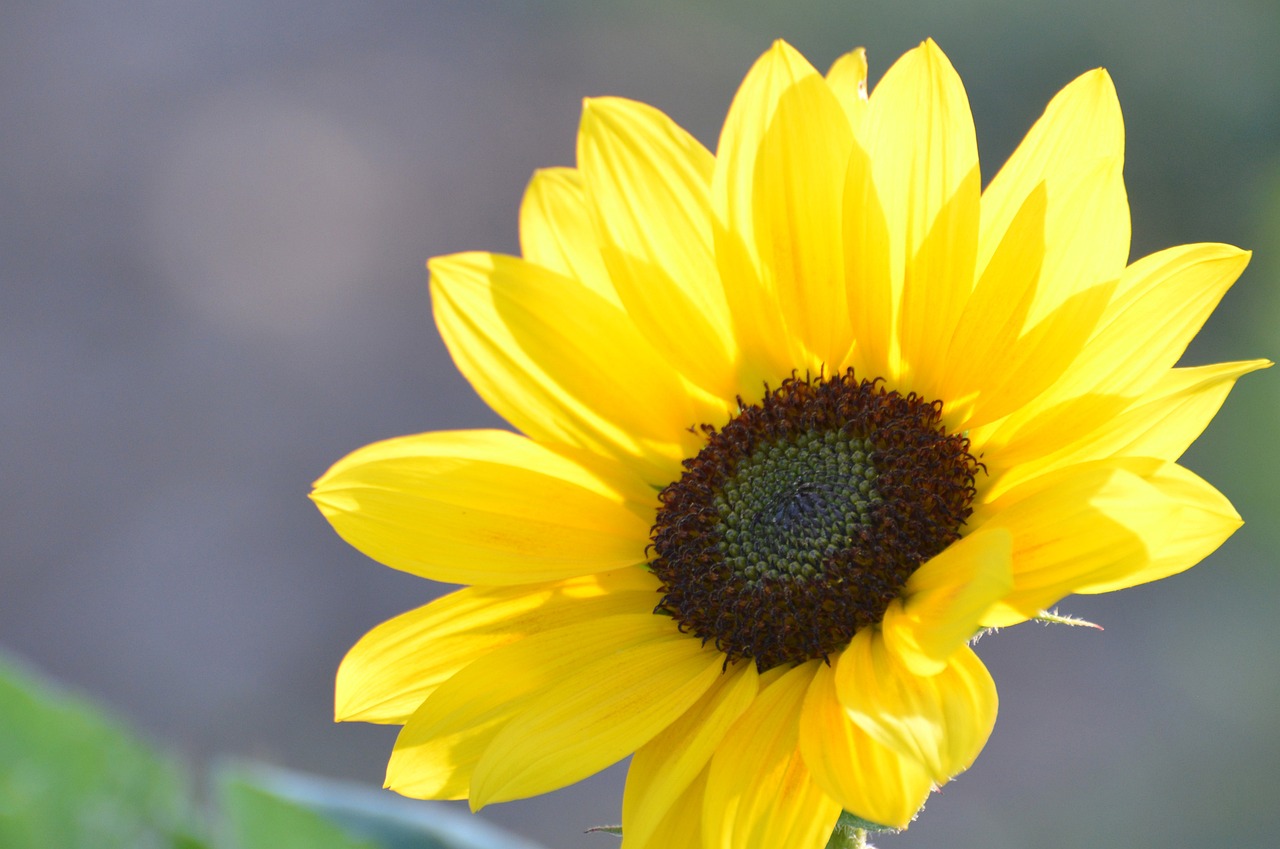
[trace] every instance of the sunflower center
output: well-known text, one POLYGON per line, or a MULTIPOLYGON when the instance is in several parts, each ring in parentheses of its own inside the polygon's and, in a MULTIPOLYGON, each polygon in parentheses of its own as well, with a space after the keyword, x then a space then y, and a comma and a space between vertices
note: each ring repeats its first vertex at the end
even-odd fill
POLYGON ((955 541, 969 514, 978 464, 964 436, 947 434, 941 423, 941 403, 885 389, 880 381, 856 380, 851 369, 842 376, 788 379, 756 405, 745 405, 721 430, 703 424, 708 442, 696 457, 684 461, 685 473, 662 491, 652 537, 652 570, 662 580, 663 597, 656 610, 674 617, 681 630, 712 642, 731 659, 752 658, 760 670, 826 656, 847 644, 857 630, 880 621, 914 569, 955 541))

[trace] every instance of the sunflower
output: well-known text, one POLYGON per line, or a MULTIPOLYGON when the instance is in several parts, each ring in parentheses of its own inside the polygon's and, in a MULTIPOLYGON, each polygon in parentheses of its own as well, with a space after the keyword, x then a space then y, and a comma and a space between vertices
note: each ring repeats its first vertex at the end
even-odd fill
POLYGON ((755 63, 734 99, 714 154, 654 107, 615 97, 585 101, 574 167, 537 171, 520 207, 521 257, 466 252, 429 261, 435 320, 456 364, 482 398, 517 430, 436 431, 372 444, 342 459, 316 483, 313 499, 344 540, 384 565, 464 588, 374 628, 346 656, 337 675, 336 718, 403 725, 389 762, 386 786, 415 798, 469 799, 473 808, 552 791, 632 756, 622 805, 623 847, 822 847, 843 811, 888 827, 905 827, 932 791, 971 765, 994 727, 996 687, 969 643, 982 629, 1028 621, 1070 593, 1103 593, 1179 573, 1210 554, 1241 522, 1216 489, 1176 463, 1241 377, 1266 361, 1173 367, 1249 257, 1220 243, 1173 247, 1128 264, 1130 225, 1122 175, 1123 125, 1111 78, 1095 69, 1065 86, 985 190, 981 188, 974 126, 962 82, 941 50, 929 40, 896 61, 868 96, 864 52, 846 54, 824 76, 782 41, 755 63))

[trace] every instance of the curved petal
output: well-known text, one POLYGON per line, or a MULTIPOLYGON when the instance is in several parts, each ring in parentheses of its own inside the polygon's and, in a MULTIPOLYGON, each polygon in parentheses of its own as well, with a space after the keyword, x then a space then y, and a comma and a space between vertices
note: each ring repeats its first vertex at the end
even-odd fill
POLYGON ((933 676, 918 676, 896 660, 879 634, 869 628, 859 631, 839 659, 835 672, 837 694, 852 720, 874 740, 919 763, 939 786, 968 767, 981 751, 994 725, 998 703, 995 685, 981 660, 965 645, 951 656, 945 669, 933 676))
POLYGON ((529 702, 577 670, 621 652, 658 641, 667 642, 674 629, 669 622, 647 613, 601 617, 542 632, 487 653, 443 682, 416 711, 400 733, 388 765, 386 786, 404 795, 420 798, 462 798, 467 796, 476 765, 495 738, 529 702))
POLYGON ((837 58, 826 74, 826 80, 845 112, 856 139, 860 138, 864 128, 869 98, 867 78, 868 74, 868 65, 866 51, 860 47, 837 58))
POLYGON ((918 675, 934 675, 945 669, 949 658, 978 632, 985 613, 1012 589, 1012 538, 1008 531, 1000 528, 982 528, 956 542, 919 568, 908 580, 904 596, 891 604, 882 622, 882 631, 888 647, 909 670, 918 675))
POLYGON ((891 278, 901 301, 898 319, 903 373, 886 375, 897 384, 932 398, 940 397, 939 381, 947 348, 974 281, 980 197, 980 178, 975 130, 964 88, 952 65, 931 39, 898 59, 872 91, 867 126, 867 146, 872 161, 876 186, 888 222, 891 278))
POLYGON ((709 770, 705 767, 693 780, 685 791, 680 794, 666 811, 657 826, 643 835, 624 825, 620 849, 701 849, 702 820, 706 785, 709 770))
POLYGON ((751 68, 733 100, 719 138, 711 190, 712 202, 716 217, 714 233, 715 252, 740 351, 738 386, 744 395, 755 396, 763 382, 776 383, 804 362, 804 355, 789 339, 777 294, 764 267, 764 260, 757 249, 757 225, 754 186, 761 145, 774 119, 782 95, 799 83, 821 78, 804 57, 783 41, 776 41, 751 68))
POLYGON ((808 357, 792 364, 830 372, 841 362, 851 343, 846 306, 842 236, 843 184, 854 139, 843 110, 824 79, 815 73, 803 75, 781 93, 757 151, 751 186, 755 243, 765 288, 776 292, 789 337, 800 341, 808 357))
POLYGON ((1135 569, 1113 568, 1095 576, 1091 582, 1075 589, 1076 593, 1093 594, 1108 592, 1160 579, 1190 568, 1219 547, 1242 523, 1238 513, 1221 493, 1190 471, 1176 464, 1133 460, 1126 464, 1135 475, 1142 475, 1145 481, 1158 492, 1165 509, 1164 530, 1153 540, 1148 540, 1146 562, 1135 569))
POLYGON ((342 538, 367 555, 391 567, 447 583, 484 584, 522 584, 592 574, 644 562, 650 529, 607 484, 573 463, 526 438, 504 431, 443 431, 387 440, 359 449, 337 463, 316 484, 311 497, 342 538))
POLYGON ((526 189, 519 212, 519 224, 521 251, 525 259, 563 275, 579 280, 596 294, 617 306, 622 306, 602 257, 599 239, 592 223, 584 182, 580 173, 572 168, 542 168, 535 172, 526 189))
POLYGON ((875 741, 853 722, 837 697, 834 668, 823 664, 817 668, 805 699, 799 723, 799 748, 816 781, 845 810, 865 820, 893 828, 905 828, 924 803, 933 786, 933 780, 919 763, 875 741))
POLYGON ((1252 360, 1196 367, 1171 369, 1131 405, 1053 453, 1032 460, 1006 474, 1002 480, 1006 486, 1031 477, 1071 465, 1118 456, 1149 457, 1175 462, 1204 430, 1220 408, 1237 379, 1245 374, 1272 365, 1268 360, 1252 360))
POLYGON ((471 806, 474 811, 490 803, 529 797, 561 788, 592 775, 631 754, 690 709, 719 678, 725 655, 682 633, 665 617, 651 617, 667 630, 665 634, 594 659, 542 688, 492 740, 477 764, 471 780, 471 806))
POLYGON ((1045 242, 1047 253, 1031 321, 1042 318, 1082 287, 1118 277, 1128 255, 1130 231, 1128 208, 1122 177, 1124 146, 1123 120, 1112 81, 1104 70, 1098 69, 1081 75, 1057 94, 982 195, 978 269, 985 269, 1027 196, 1042 187, 1047 196, 1045 242), (1063 201, 1074 194, 1076 202, 1063 201))
MULTIPOLYGON (((946 358, 943 397, 952 404, 950 419, 954 429, 971 430, 1013 413, 1044 392, 1071 368, 1107 309, 1117 287, 1115 280, 1091 285, 1069 295, 1038 320, 1031 317, 1045 260, 1047 197, 1042 184, 1029 194, 982 274, 964 310, 946 358)), ((1088 202, 1083 202, 1077 212, 1087 216, 1088 202)), ((1069 203, 1082 200, 1071 195, 1069 203)))
POLYGON ((754 664, 747 662, 739 664, 722 675, 698 702, 652 740, 637 750, 629 767, 622 805, 622 821, 625 846, 631 841, 642 846, 647 844, 671 809, 677 807, 690 786, 703 771, 729 728, 754 700, 758 691, 758 677, 754 664))
POLYGON ((990 466, 993 476, 1022 463, 1030 463, 1107 424, 1173 366, 1220 299, 1248 263, 1249 254, 1227 245, 1202 244, 1176 247, 1150 255, 1125 269, 1115 294, 1077 358, 1052 388, 997 426, 981 445, 994 461, 990 466))
POLYGON ((679 372, 714 394, 732 398, 734 347, 727 303, 713 252, 709 187, 714 162, 711 154, 663 113, 647 105, 619 98, 596 98, 585 101, 576 155, 586 183, 595 227, 603 243, 604 258, 622 302, 640 330, 679 372))
POLYGON ((839 804, 825 794, 814 781, 798 749, 798 720, 806 691, 820 661, 810 661, 785 672, 765 688, 729 732, 712 758, 703 807, 703 849, 740 849, 744 847, 787 847, 791 849, 823 849, 840 813, 839 804))
POLYGON ((375 627, 354 645, 341 662, 336 679, 335 716, 337 720, 404 724, 435 688, 465 666, 496 649, 540 632, 611 615, 649 612, 661 583, 648 571, 637 567, 532 586, 466 587, 375 627))
POLYGON ((688 431, 694 423, 722 421, 724 407, 709 407, 702 394, 689 391, 679 374, 654 350, 626 313, 578 282, 519 259, 498 255, 474 253, 435 258, 430 263, 434 311, 441 334, 461 372, 491 407, 519 429, 537 440, 578 446, 611 456, 633 459, 651 483, 666 484, 680 475, 679 460, 700 446, 700 436, 688 431))
POLYGON ((1126 586, 1186 569, 1218 547, 1241 523, 1237 514, 1217 491, 1177 465, 1147 458, 1115 458, 1063 468, 1033 479, 976 508, 969 524, 982 528, 1006 528, 1013 537, 1014 590, 984 618, 984 625, 1009 625, 1029 618, 1065 596, 1087 587, 1126 586))
POLYGON ((891 270, 888 227, 873 176, 870 156, 856 142, 851 149, 843 191, 843 232, 847 307, 854 346, 845 365, 854 368, 856 374, 865 377, 901 374, 899 339, 896 321, 898 312, 891 270))

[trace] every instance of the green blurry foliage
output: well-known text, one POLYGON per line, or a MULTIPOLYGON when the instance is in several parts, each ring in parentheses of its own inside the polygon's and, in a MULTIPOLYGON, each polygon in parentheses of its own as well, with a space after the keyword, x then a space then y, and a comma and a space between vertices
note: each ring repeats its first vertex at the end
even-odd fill
POLYGON ((497 849, 536 849, 540 847, 436 803, 417 803, 382 792, 253 764, 229 764, 215 770, 216 812, 204 812, 193 802, 187 773, 177 761, 146 743, 95 707, 0 655, 0 846, 4 849, 497 849))

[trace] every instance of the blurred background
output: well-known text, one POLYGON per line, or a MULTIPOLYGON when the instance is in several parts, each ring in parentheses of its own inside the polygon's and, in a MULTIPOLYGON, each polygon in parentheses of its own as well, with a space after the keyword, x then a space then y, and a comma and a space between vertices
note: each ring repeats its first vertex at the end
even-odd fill
MULTIPOLYGON (((378 786, 396 729, 331 723, 332 675, 345 650, 371 626, 447 590, 374 564, 340 542, 305 498, 310 482, 347 451, 381 438, 432 429, 499 425, 454 369, 431 322, 423 262, 430 255, 468 249, 517 250, 517 210, 524 183, 537 166, 570 165, 581 97, 614 93, 658 105, 712 148, 731 97, 749 66, 776 36, 790 40, 821 69, 856 44, 868 47, 874 77, 927 35, 937 39, 964 78, 976 118, 985 178, 995 171, 1058 88, 1100 64, 1112 71, 1126 115, 1134 258, 1176 243, 1221 240, 1254 249, 1254 261, 1185 358, 1188 364, 1280 354, 1280 6, 1270 0, 822 2, 314 2, 14 2, 0 7, 0 434, 0 646, 101 701, 197 767, 228 753, 378 786)), ((984 639, 978 647, 1002 690, 1001 720, 975 768, 935 796, 910 832, 877 840, 881 848, 1274 847, 1280 821, 1272 784, 1280 757, 1280 600, 1275 373, 1247 377, 1186 462, 1229 494, 1249 524, 1203 565, 1169 581, 1107 597, 1068 599, 1061 610, 1103 623, 1106 632, 1026 625, 984 639)), ((581 830, 618 820, 623 766, 541 799, 495 806, 480 814, 556 849, 611 849, 616 839, 581 830)))

